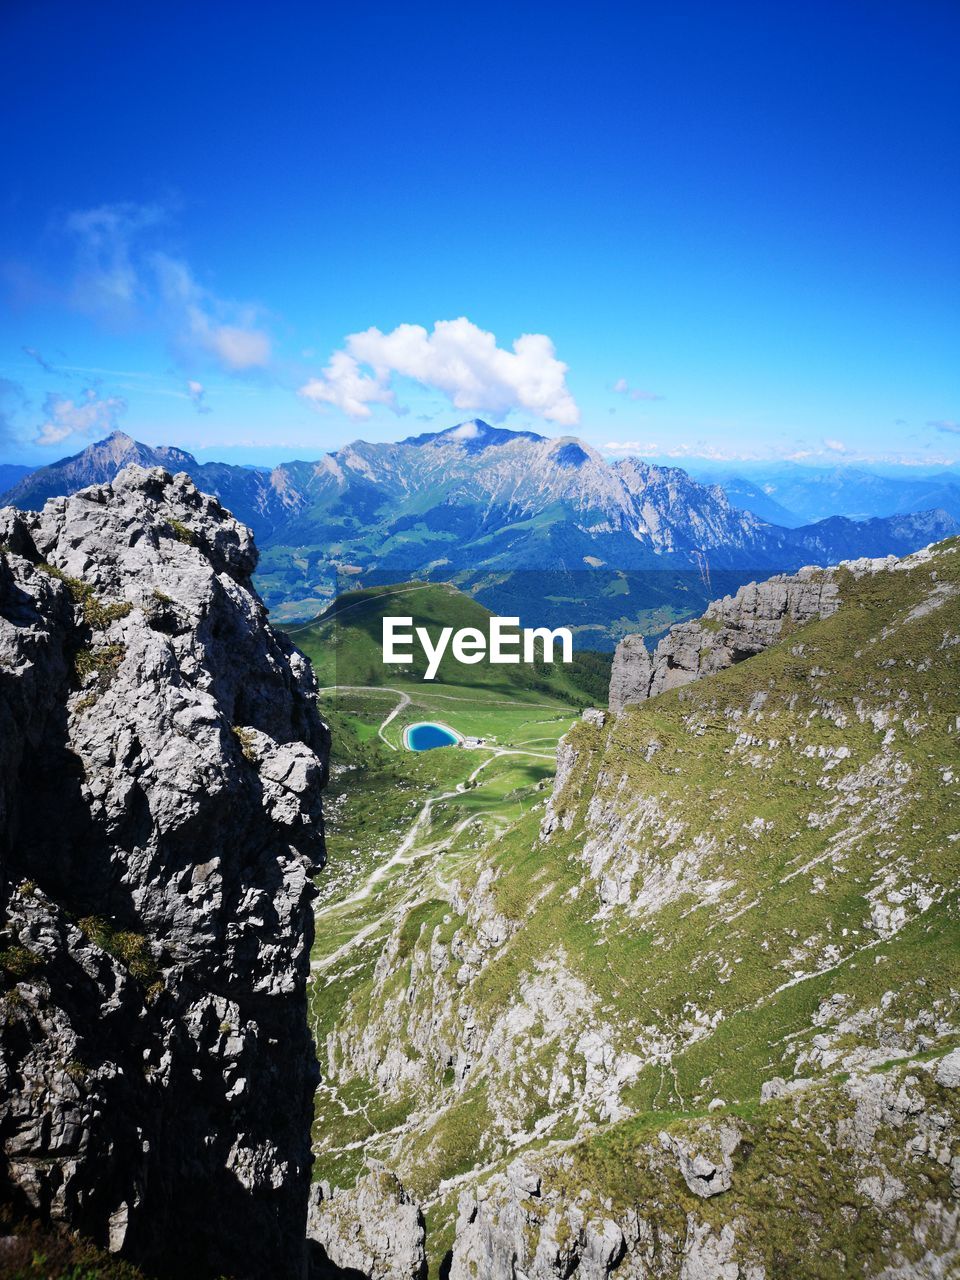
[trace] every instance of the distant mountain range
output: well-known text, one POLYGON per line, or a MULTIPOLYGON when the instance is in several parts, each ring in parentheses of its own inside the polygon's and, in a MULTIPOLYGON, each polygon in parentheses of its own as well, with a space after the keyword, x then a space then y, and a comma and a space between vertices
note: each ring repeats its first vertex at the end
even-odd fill
POLYGON ((746 473, 741 467, 719 470, 692 463, 689 470, 703 482, 720 483, 734 505, 749 509, 765 520, 792 528, 840 514, 858 520, 939 509, 960 520, 960 471, 943 470, 929 474, 882 475, 856 466, 820 468, 794 463, 752 464, 746 473))
POLYGON ((840 516, 793 528, 733 504, 721 485, 700 483, 680 468, 656 466, 631 457, 609 463, 592 447, 572 437, 554 438, 502 429, 475 420, 394 443, 355 442, 316 461, 287 463, 270 470, 220 463, 201 463, 180 448, 150 448, 120 433, 19 479, 0 500, 30 510, 52 497, 109 480, 129 461, 183 471, 253 528, 262 554, 257 584, 271 608, 284 619, 314 615, 345 583, 396 581, 418 576, 452 580, 498 610, 569 615, 574 604, 593 612, 587 628, 614 638, 626 629, 657 631, 702 606, 708 597, 759 575, 864 555, 902 554, 960 531, 957 518, 940 509, 859 521, 840 516))

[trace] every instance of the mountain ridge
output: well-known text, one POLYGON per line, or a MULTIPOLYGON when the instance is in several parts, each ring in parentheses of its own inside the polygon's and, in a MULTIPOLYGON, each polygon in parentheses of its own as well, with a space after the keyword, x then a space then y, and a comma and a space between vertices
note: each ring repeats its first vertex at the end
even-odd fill
POLYGON ((923 512, 859 523, 842 516, 800 528, 779 527, 731 504, 721 485, 700 483, 679 467, 662 467, 633 456, 608 462, 595 448, 573 436, 550 437, 508 430, 474 419, 444 430, 386 443, 355 441, 312 462, 294 461, 266 470, 198 460, 182 449, 145 446, 119 431, 69 458, 26 476, 0 499, 29 508, 62 491, 105 482, 127 461, 183 470, 252 528, 263 553, 257 582, 270 607, 287 609, 284 618, 312 617, 335 592, 344 566, 384 582, 417 576, 446 577, 471 590, 486 576, 530 571, 575 574, 602 567, 612 572, 704 569, 704 565, 748 574, 794 570, 811 561, 824 564, 865 554, 904 554, 956 532, 960 525, 943 511, 923 512))

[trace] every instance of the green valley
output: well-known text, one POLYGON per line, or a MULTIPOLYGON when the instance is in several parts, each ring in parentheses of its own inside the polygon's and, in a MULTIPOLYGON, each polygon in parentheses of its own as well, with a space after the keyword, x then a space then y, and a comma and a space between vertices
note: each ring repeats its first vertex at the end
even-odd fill
MULTIPOLYGON (((553 779, 558 740, 573 727, 593 688, 602 690, 608 677, 609 657, 582 653, 570 668, 541 663, 534 669, 479 664, 467 669, 445 656, 439 679, 428 684, 416 668, 398 671, 380 663, 380 620, 385 611, 407 610, 425 626, 485 626, 489 613, 454 589, 439 584, 407 584, 346 594, 310 627, 291 629, 292 637, 314 661, 323 688, 320 707, 332 730, 331 776, 325 797, 329 867, 320 879, 311 1009, 319 1044, 338 1026, 358 987, 368 983, 383 945, 399 927, 414 941, 409 922, 425 920, 443 902, 458 874, 541 803, 553 779), (413 752, 403 748, 403 728, 421 720, 441 721, 482 746, 413 752)), ((380 1099, 376 1090, 354 1081, 342 1088, 329 1081, 319 1088, 316 1128, 317 1174, 350 1181, 362 1170, 366 1143, 375 1135, 391 1132, 406 1119, 403 1101, 380 1099)))

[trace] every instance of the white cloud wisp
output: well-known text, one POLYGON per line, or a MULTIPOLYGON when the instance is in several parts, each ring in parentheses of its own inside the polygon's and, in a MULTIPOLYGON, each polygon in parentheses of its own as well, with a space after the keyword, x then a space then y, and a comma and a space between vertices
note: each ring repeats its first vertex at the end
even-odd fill
POLYGON ((631 401, 643 401, 654 402, 663 400, 665 396, 639 388, 631 387, 626 378, 620 377, 613 384, 611 389, 616 394, 628 396, 631 401))
POLYGON ((265 369, 272 361, 272 342, 252 305, 229 302, 198 283, 188 263, 154 247, 157 231, 167 220, 167 211, 159 205, 138 205, 128 202, 72 212, 65 221, 65 229, 75 242, 77 261, 71 301, 80 309, 126 324, 132 316, 149 316, 165 330, 179 356, 187 366, 203 359, 232 374, 265 369))

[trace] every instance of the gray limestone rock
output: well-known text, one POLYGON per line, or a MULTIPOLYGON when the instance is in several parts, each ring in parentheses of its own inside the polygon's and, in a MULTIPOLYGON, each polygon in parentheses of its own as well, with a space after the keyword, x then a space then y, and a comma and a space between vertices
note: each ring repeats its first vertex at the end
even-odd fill
POLYGON ((418 1205, 410 1199, 398 1179, 383 1169, 375 1169, 350 1189, 331 1188, 325 1184, 316 1184, 311 1190, 308 1213, 307 1234, 315 1249, 314 1269, 321 1274, 332 1266, 343 1271, 359 1272, 370 1280, 419 1280, 426 1275, 425 1235, 424 1217, 418 1205))
POLYGON ((615 714, 619 714, 625 706, 643 702, 649 698, 653 672, 652 658, 642 635, 633 634, 625 637, 617 646, 611 671, 609 691, 609 708, 615 714))
POLYGON ((767 1102, 782 1098, 809 1087, 812 1082, 809 1078, 798 1078, 788 1081, 781 1077, 776 1077, 762 1083, 760 1091, 760 1102, 767 1102))
POLYGON ((698 1221, 695 1215, 689 1214, 687 1218, 687 1235, 684 1244, 679 1280, 748 1280, 762 1280, 765 1271, 759 1267, 748 1267, 745 1272, 737 1262, 735 1250, 736 1234, 732 1224, 726 1224, 718 1232, 710 1224, 698 1221))
POLYGON ((938 1062, 935 1072, 935 1079, 938 1084, 950 1088, 960 1088, 960 1049, 955 1049, 938 1062))
POLYGON ((493 1183, 494 1194, 480 1199, 468 1192, 461 1196, 454 1248, 451 1257, 450 1280, 511 1280, 523 1276, 530 1280, 559 1280, 573 1274, 585 1280, 603 1280, 617 1271, 627 1251, 622 1226, 609 1217, 586 1213, 576 1202, 551 1206, 541 1224, 529 1209, 532 1180, 540 1181, 528 1168, 518 1173, 516 1162, 507 1173, 507 1178, 493 1183))
POLYGON ((769 647, 781 638, 786 622, 802 625, 816 618, 828 617, 839 608, 840 596, 835 570, 809 567, 793 575, 779 574, 764 582, 747 584, 734 595, 710 603, 701 619, 674 625, 650 655, 640 635, 627 636, 616 648, 611 675, 609 702, 611 711, 618 715, 624 708, 726 668, 769 647))
POLYGON ((326 774, 328 734, 317 713, 313 675, 303 657, 271 626, 249 580, 257 559, 250 532, 182 475, 130 465, 111 483, 48 501, 42 513, 0 512, 0 900, 3 910, 0 1041, 0 1137, 6 1157, 3 1197, 136 1260, 158 1275, 300 1277, 305 1255, 304 1228, 311 1159, 309 1131, 317 1069, 306 1017, 314 873, 324 862, 320 793, 326 774))
POLYGON ((696 1195, 702 1198, 708 1198, 729 1190, 732 1183, 733 1164, 732 1157, 741 1141, 740 1131, 731 1123, 723 1123, 715 1135, 719 1145, 719 1156, 715 1157, 697 1150, 692 1141, 664 1132, 660 1134, 660 1141, 664 1150, 672 1151, 677 1160, 678 1166, 688 1188, 696 1195))

